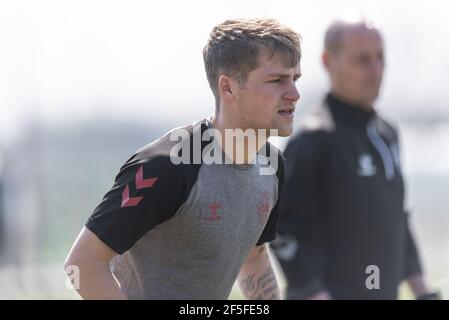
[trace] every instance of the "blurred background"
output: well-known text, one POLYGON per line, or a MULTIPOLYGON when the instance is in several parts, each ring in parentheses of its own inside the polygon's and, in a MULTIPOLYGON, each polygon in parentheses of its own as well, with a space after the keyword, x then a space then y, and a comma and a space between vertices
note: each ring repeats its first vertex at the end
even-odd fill
MULTIPOLYGON (((87 218, 112 184, 119 167, 132 153, 174 127, 191 123, 212 114, 214 101, 206 79, 202 59, 202 49, 213 26, 229 18, 242 17, 273 17, 300 32, 303 39, 302 77, 298 84, 301 95, 297 113, 321 101, 328 87, 328 81, 320 61, 325 27, 334 17, 356 13, 368 16, 380 27, 384 35, 387 63, 382 92, 376 107, 382 115, 396 124, 401 132, 403 168, 407 185, 407 206, 412 214, 412 223, 429 281, 449 299, 449 52, 447 2, 434 0, 422 1, 323 1, 213 1, 85 1, 16 0, 0 2, 0 299, 78 299, 76 292, 66 288, 63 262, 72 244, 87 218)), ((407 288, 401 287, 401 298, 411 298, 407 288)), ((272 140, 282 148, 286 138, 272 140)), ((236 289, 231 297, 242 297, 236 289)))

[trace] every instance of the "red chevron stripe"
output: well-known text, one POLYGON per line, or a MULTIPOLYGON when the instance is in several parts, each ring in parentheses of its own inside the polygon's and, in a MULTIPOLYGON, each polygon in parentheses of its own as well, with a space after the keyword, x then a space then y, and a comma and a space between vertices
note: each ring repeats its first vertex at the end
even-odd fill
POLYGON ((129 197, 129 188, 127 184, 123 192, 122 193, 122 201, 121 206, 122 208, 126 207, 130 207, 135 206, 139 204, 143 197, 129 197))
MULTIPOLYGON (((151 188, 157 180, 158 179, 157 177, 145 179, 143 177, 143 166, 141 166, 138 170, 135 177, 136 190, 144 189, 147 188, 151 188)), ((122 193, 122 201, 121 206, 122 208, 127 207, 137 206, 143 198, 142 196, 136 197, 130 197, 129 192, 129 185, 127 185, 122 193)))
POLYGON ((141 166, 138 170, 136 174, 135 181, 136 185, 136 189, 139 190, 145 188, 151 188, 157 180, 158 179, 157 177, 145 179, 143 177, 143 166, 141 166))

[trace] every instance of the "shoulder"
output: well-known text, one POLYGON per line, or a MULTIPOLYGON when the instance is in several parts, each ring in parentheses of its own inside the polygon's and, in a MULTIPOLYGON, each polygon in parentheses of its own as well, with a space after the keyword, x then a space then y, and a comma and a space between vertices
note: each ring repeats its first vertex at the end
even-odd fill
POLYGON ((327 104, 323 102, 322 104, 310 108, 300 115, 298 127, 294 135, 290 138, 284 151, 287 166, 292 167, 299 161, 310 164, 316 165, 323 160, 330 151, 337 131, 334 119, 332 113, 327 104))
POLYGON ((292 149, 293 148, 301 147, 312 148, 318 148, 327 144, 336 131, 336 125, 332 113, 327 104, 324 102, 320 104, 309 108, 303 114, 299 115, 299 119, 297 129, 294 135, 290 139, 286 148, 285 152, 286 158, 292 149))
POLYGON ((168 132, 156 140, 149 144, 144 146, 138 150, 123 164, 117 177, 120 178, 120 175, 125 174, 130 171, 143 170, 163 176, 170 176, 185 177, 198 171, 200 163, 194 163, 193 154, 193 137, 196 131, 200 134, 205 130, 206 122, 203 120, 190 125, 176 128, 168 132))
POLYGON ((334 119, 331 111, 328 105, 324 101, 322 103, 308 108, 304 113, 299 116, 298 129, 300 133, 305 133, 324 132, 331 133, 335 131, 336 127, 334 119))

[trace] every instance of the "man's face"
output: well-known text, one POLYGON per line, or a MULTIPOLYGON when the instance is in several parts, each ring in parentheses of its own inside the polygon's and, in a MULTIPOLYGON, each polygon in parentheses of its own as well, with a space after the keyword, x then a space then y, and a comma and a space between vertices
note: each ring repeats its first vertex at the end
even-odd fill
POLYGON ((288 67, 283 56, 277 53, 272 57, 262 50, 259 59, 259 63, 256 69, 249 72, 246 83, 243 88, 238 88, 236 94, 237 107, 241 124, 243 129, 278 129, 279 136, 286 136, 290 135, 293 129, 294 112, 296 104, 300 97, 299 93, 296 87, 296 81, 301 75, 300 65, 293 67, 288 67))
POLYGON ((328 70, 330 74, 333 88, 345 98, 352 102, 369 108, 378 96, 383 74, 384 64, 383 41, 378 31, 369 29, 362 27, 347 30, 342 36, 340 50, 336 53, 329 54, 329 61, 328 70))

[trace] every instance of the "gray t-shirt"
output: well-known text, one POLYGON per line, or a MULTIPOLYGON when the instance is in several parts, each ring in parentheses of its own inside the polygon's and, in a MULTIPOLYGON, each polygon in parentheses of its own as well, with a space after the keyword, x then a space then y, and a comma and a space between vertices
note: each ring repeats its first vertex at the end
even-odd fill
MULTIPOLYGON (((275 236, 278 197, 283 171, 283 159, 280 151, 276 149, 279 168, 270 175, 260 175, 260 166, 267 164, 269 158, 259 153, 253 164, 245 165, 206 163, 174 165, 169 155, 177 141, 170 141, 170 132, 141 149, 123 165, 112 188, 104 197, 87 222, 86 227, 93 232, 107 245, 119 254, 111 262, 112 271, 119 282, 122 290, 130 299, 227 299, 244 260, 253 247, 273 240, 275 236)), ((196 132, 204 133, 210 125, 207 119, 195 124, 174 130, 187 130, 190 140, 196 132)), ((202 151, 211 142, 203 141, 200 146, 202 151)), ((264 148, 274 148, 268 144, 264 148)))

